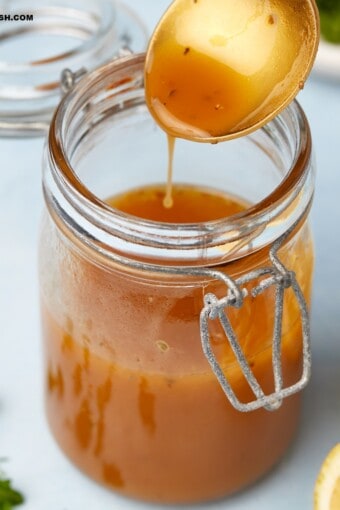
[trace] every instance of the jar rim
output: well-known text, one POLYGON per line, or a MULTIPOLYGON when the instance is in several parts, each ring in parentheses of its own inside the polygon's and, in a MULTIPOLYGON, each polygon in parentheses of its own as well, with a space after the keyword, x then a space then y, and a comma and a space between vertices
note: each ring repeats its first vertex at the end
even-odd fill
MULTIPOLYGON (((312 144, 310 130, 307 119, 299 103, 295 100, 273 120, 258 130, 266 129, 275 122, 284 122, 286 117, 294 119, 297 138, 295 153, 289 170, 278 186, 262 200, 241 212, 228 217, 203 223, 190 223, 177 225, 172 223, 162 223, 138 218, 114 209, 101 200, 86 187, 77 176, 67 156, 66 142, 67 134, 66 118, 72 110, 77 111, 80 98, 88 97, 93 87, 97 87, 109 75, 114 82, 115 72, 121 78, 125 71, 131 83, 131 75, 136 79, 135 70, 143 68, 145 53, 126 56, 110 63, 92 72, 73 89, 62 102, 57 110, 51 125, 49 136, 49 162, 54 181, 61 192, 80 214, 78 220, 90 221, 114 236, 118 227, 122 236, 134 243, 140 241, 143 246, 163 247, 169 256, 169 250, 176 252, 179 237, 182 242, 182 247, 189 252, 180 262, 194 264, 190 250, 197 247, 203 243, 214 246, 220 243, 225 245, 246 236, 250 239, 236 255, 232 252, 224 254, 223 263, 248 254, 259 249, 259 245, 253 242, 253 236, 268 230, 261 243, 268 245, 289 229, 296 220, 306 214, 312 200, 314 177, 311 167, 312 144), (294 201, 300 204, 279 226, 277 219, 286 212, 294 201), (296 200, 307 185, 308 189, 303 201, 296 200), (138 235, 138 228, 143 227, 140 239, 138 235)), ((48 187, 51 183, 45 177, 45 193, 47 204, 51 204, 48 187)), ((143 251, 139 251, 137 258, 143 257, 143 251)), ((156 258, 152 254, 147 260, 156 258)))
MULTIPOLYGON (((22 36, 42 36, 54 34, 59 37, 76 39, 79 43, 64 51, 57 51, 40 58, 18 62, 0 59, 0 136, 13 137, 40 136, 48 131, 53 114, 61 99, 61 78, 63 69, 71 69, 74 73, 83 68, 90 71, 114 58, 127 42, 135 51, 141 51, 145 46, 147 38, 147 31, 144 24, 132 10, 118 0, 74 0, 70 2, 42 0, 37 5, 21 0, 15 0, 8 9, 8 15, 20 14, 29 11, 33 18, 30 22, 20 24, 13 22, 5 24, 0 37, 2 42, 18 42, 22 36), (25 74, 25 81, 21 78, 25 74)), ((32 51, 40 41, 33 40, 32 51)))

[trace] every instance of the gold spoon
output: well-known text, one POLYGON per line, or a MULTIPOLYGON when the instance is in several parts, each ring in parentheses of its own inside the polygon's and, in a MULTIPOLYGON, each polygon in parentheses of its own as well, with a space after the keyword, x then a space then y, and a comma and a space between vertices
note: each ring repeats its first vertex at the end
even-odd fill
POLYGON ((145 88, 147 105, 158 124, 171 136, 212 143, 239 137, 255 130, 269 121, 288 105, 302 88, 311 69, 317 52, 319 37, 319 23, 318 10, 314 0, 175 0, 163 16, 153 34, 147 51, 145 67, 145 88))

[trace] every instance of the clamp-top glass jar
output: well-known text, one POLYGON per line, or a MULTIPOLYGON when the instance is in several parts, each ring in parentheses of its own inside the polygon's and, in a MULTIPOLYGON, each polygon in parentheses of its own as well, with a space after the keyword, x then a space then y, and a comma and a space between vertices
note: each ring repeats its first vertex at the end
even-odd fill
POLYGON ((308 315, 313 265, 313 249, 307 218, 313 194, 314 174, 311 159, 311 137, 306 118, 296 102, 265 127, 247 137, 213 146, 178 141, 175 156, 175 185, 198 187, 201 191, 215 189, 244 203, 242 211, 229 217, 197 223, 170 223, 145 220, 111 207, 107 198, 163 181, 167 156, 165 135, 155 125, 145 106, 143 84, 143 54, 120 59, 84 77, 62 101, 52 122, 44 163, 44 189, 47 209, 42 228, 40 254, 41 300, 46 372, 46 400, 49 423, 57 441, 73 462, 95 479, 127 495, 148 500, 166 502, 193 502, 221 497, 241 489, 265 473, 281 457, 294 436, 299 416, 300 390, 308 380, 310 368, 308 315))

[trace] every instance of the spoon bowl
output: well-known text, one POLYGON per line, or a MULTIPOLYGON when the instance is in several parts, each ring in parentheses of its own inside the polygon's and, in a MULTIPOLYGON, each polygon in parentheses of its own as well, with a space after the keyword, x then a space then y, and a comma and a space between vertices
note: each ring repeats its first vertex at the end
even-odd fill
POLYGON ((268 122, 287 106, 303 87, 315 59, 319 38, 319 23, 318 10, 314 0, 175 0, 163 16, 151 37, 146 57, 145 72, 146 101, 150 111, 159 125, 171 136, 203 142, 215 143, 248 134, 268 122))

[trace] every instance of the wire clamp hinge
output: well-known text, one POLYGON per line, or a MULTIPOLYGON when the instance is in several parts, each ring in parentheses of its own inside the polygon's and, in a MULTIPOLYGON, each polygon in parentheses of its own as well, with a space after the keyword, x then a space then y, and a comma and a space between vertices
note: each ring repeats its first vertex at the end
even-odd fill
POLYGON ((62 92, 64 95, 71 91, 77 82, 86 74, 87 74, 87 69, 83 67, 78 70, 78 71, 74 72, 71 70, 67 68, 62 71, 61 76, 61 88, 62 92))
POLYGON ((200 317, 200 328, 202 347, 204 353, 225 394, 234 408, 242 412, 248 412, 263 408, 270 411, 280 408, 284 399, 302 390, 308 383, 311 373, 311 355, 310 324, 307 304, 294 272, 287 269, 278 258, 278 251, 293 229, 294 226, 274 243, 269 253, 272 266, 259 269, 251 272, 235 280, 221 272, 211 271, 211 276, 223 281, 228 289, 226 296, 221 299, 211 293, 204 295, 204 305, 200 317), (247 297, 255 298, 271 286, 275 286, 275 309, 274 328, 272 344, 272 361, 275 392, 268 395, 265 394, 254 374, 228 317, 227 311, 229 307, 240 309, 247 297), (284 297, 286 289, 292 289, 298 304, 301 315, 302 345, 303 366, 300 380, 289 387, 283 386, 281 343, 282 345, 282 320, 284 304, 284 297), (242 403, 237 397, 213 351, 209 330, 209 320, 219 320, 227 340, 240 367, 243 374, 255 397, 253 401, 242 403), (257 285, 250 290, 243 286, 256 280, 257 285), (265 277, 259 284, 258 279, 265 277))

